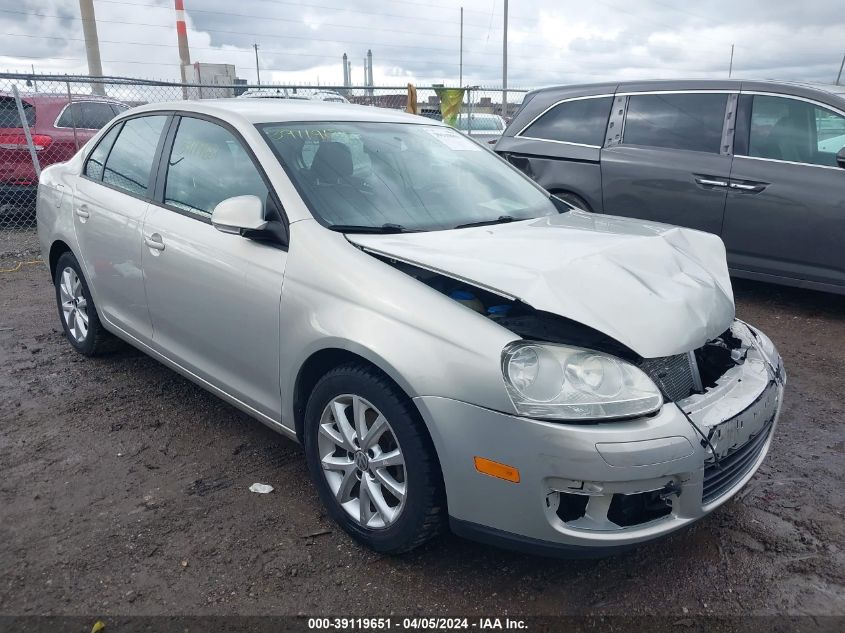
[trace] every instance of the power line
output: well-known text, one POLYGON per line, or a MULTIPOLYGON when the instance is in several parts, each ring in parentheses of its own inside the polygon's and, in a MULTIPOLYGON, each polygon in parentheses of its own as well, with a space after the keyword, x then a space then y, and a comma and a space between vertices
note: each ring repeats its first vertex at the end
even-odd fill
MULTIPOLYGON (((398 33, 416 35, 424 35, 430 37, 453 38, 453 35, 441 33, 421 33, 417 31, 400 30, 392 28, 379 28, 367 25, 367 31, 383 31, 391 33, 398 33)), ((67 20, 81 21, 80 17, 53 15, 34 12, 0 9, 0 12, 24 15, 45 18, 67 20)), ((172 24, 154 24, 102 19, 98 18, 97 23, 103 23, 122 24, 132 26, 143 26, 172 29, 172 24)), ((290 23, 303 24, 300 20, 289 18, 270 18, 266 16, 260 16, 242 15, 246 17, 262 21, 272 20, 290 23)), ((202 32, 241 34, 255 36, 256 34, 239 31, 232 31, 213 29, 201 29, 202 32)), ((360 29, 357 25, 323 23, 322 26, 335 28, 360 29)), ((262 37, 273 37, 269 34, 258 34, 262 37)), ((464 38, 482 41, 482 38, 464 38)))

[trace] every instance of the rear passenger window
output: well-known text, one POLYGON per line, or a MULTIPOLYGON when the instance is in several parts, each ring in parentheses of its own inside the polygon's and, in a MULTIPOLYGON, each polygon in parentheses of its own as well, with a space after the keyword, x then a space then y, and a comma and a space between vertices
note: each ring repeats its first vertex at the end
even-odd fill
POLYGON ((562 103, 554 107, 543 115, 526 129, 520 136, 588 145, 602 146, 613 97, 601 97, 573 100, 562 103))
POLYGON ((722 135, 728 94, 688 93, 684 94, 647 94, 630 96, 624 126, 623 143, 713 153, 720 153, 722 135))
POLYGON ((96 180, 103 180, 104 165, 110 150, 122 126, 118 124, 109 130, 99 142, 96 147, 90 155, 86 163, 84 172, 86 176, 96 180))
MULTIPOLYGON (((22 128, 20 115, 17 106, 16 100, 12 97, 0 97, 0 128, 22 128)), ((22 100, 22 104, 26 120, 29 127, 35 126, 35 108, 29 103, 22 100)))
POLYGON ((64 110, 56 123, 56 127, 65 128, 100 129, 106 125, 115 115, 110 104, 101 102, 93 102, 80 101, 69 104, 64 110))
POLYGON ((257 195, 266 205, 268 190, 260 174, 240 142, 231 132, 213 122, 187 117, 180 120, 169 161, 165 189, 164 203, 209 218, 217 204, 228 198, 243 195, 257 195))
POLYGON ((136 195, 146 195, 149 183, 153 161, 161 133, 167 118, 166 116, 146 116, 126 120, 106 161, 102 182, 136 195))

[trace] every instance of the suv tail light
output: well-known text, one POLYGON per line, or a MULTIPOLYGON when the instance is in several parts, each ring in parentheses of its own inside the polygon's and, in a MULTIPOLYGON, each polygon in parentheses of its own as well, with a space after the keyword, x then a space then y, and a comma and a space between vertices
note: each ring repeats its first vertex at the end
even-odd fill
MULTIPOLYGON (((20 150, 27 151, 28 149, 26 137, 23 133, 18 134, 0 134, 0 149, 9 150, 20 150)), ((53 140, 51 136, 39 134, 33 134, 32 139, 36 151, 40 151, 49 147, 53 140)))

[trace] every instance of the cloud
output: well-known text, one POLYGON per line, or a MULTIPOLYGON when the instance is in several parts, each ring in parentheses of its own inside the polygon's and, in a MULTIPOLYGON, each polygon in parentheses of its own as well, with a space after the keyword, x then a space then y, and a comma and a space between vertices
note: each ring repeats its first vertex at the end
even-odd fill
MULTIPOLYGON (((734 43, 734 76, 833 82, 843 53, 833 43, 845 41, 845 21, 840 0, 816 0, 810 3, 714 0, 703 5, 660 0, 595 0, 589 3, 572 0, 524 0, 510 3, 509 42, 509 85, 519 87, 625 79, 727 76, 731 47, 734 43)), ((375 84, 400 86, 407 82, 457 84, 459 71, 459 6, 465 6, 463 77, 465 85, 501 85, 502 0, 411 0, 342 2, 338 0, 240 0, 185 0, 192 61, 235 64, 238 76, 255 81, 253 42, 258 44, 264 82, 342 83, 342 53, 349 54, 355 84, 363 81, 363 59, 368 49, 373 50, 375 84)), ((161 79, 179 78, 179 63, 172 5, 169 0, 95 0, 104 73, 161 79)), ((3 39, 0 48, 0 69, 5 70, 85 73, 87 67, 77 0, 55 0, 50 3, 25 0, 0 11, 3 39)))

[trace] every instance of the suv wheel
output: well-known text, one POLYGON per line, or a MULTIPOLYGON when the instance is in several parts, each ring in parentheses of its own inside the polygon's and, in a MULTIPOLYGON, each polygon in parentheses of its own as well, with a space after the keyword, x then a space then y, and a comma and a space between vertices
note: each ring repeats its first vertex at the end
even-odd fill
POLYGON ((66 338, 76 350, 88 356, 95 356, 107 335, 100 322, 94 303, 78 262, 72 253, 66 252, 60 256, 56 266, 54 281, 58 311, 66 338))
POLYGON ((328 373, 317 383, 308 401, 305 422, 305 447, 308 465, 322 500, 332 517, 353 537, 379 552, 400 553, 417 547, 440 532, 444 524, 445 508, 441 473, 430 441, 410 400, 384 375, 362 364, 342 365, 328 373))

